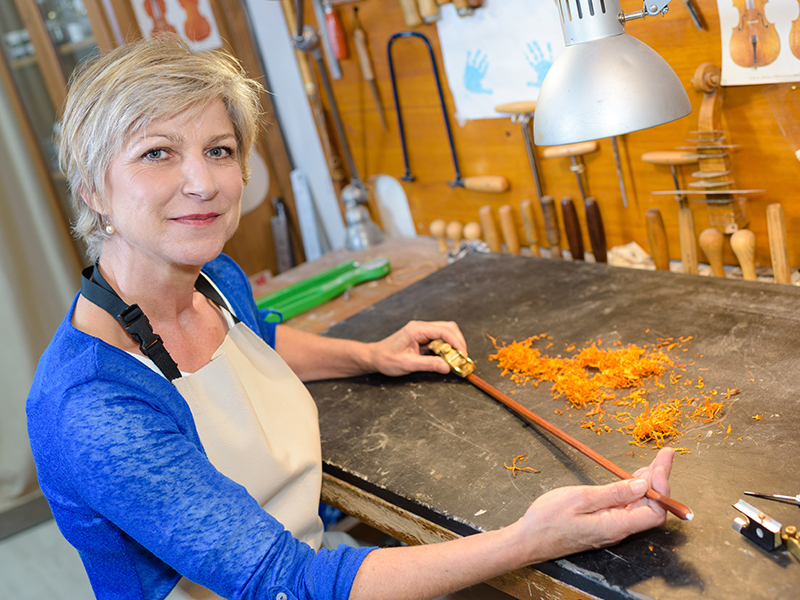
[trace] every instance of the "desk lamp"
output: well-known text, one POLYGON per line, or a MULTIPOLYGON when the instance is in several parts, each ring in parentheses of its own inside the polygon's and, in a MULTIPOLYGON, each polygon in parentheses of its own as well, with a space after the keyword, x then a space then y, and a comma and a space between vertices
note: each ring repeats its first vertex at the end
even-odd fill
POLYGON ((625 33, 625 23, 630 20, 667 13, 669 0, 648 0, 641 11, 624 14, 619 0, 556 0, 566 47, 547 73, 538 97, 534 118, 534 140, 537 145, 547 146, 568 144, 611 137, 667 123, 688 115, 691 111, 691 105, 683 85, 666 61, 645 44, 625 33))
POLYGON ((372 220, 366 207, 368 196, 366 187, 359 175, 344 131, 337 103, 333 91, 328 71, 323 60, 319 34, 315 28, 304 25, 303 0, 295 0, 296 30, 292 37, 294 46, 300 51, 311 54, 315 61, 329 104, 335 127, 350 174, 350 182, 341 190, 341 200, 345 207, 346 237, 346 249, 351 250, 360 250, 382 242, 383 234, 372 220))

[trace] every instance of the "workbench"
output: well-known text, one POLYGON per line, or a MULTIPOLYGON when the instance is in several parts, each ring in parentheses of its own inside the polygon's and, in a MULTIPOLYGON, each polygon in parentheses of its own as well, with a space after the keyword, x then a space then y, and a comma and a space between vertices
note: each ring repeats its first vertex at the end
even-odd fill
MULTIPOLYGON (((744 499, 785 525, 800 524, 800 510, 794 506, 743 496, 744 490, 795 495, 797 490, 800 317, 800 290, 794 287, 509 255, 472 253, 328 328, 323 334, 369 342, 388 336, 409 320, 455 320, 463 329, 478 376, 630 472, 651 462, 656 450, 629 445, 631 437, 616 431, 599 435, 580 426, 585 411, 571 410, 565 399, 552 396, 549 383, 522 385, 509 380, 488 357, 496 350, 488 335, 506 344, 546 332, 551 339, 550 353, 568 354, 565 347, 601 339, 606 348, 614 344, 650 346, 668 338, 687 340, 670 355, 683 366, 682 376, 703 384, 705 391, 739 389, 726 403, 720 421, 685 423, 682 436, 669 445, 687 448, 691 454, 676 455, 670 496, 692 507, 696 517, 689 523, 669 516, 664 527, 636 535, 615 546, 532 566, 488 582, 519 598, 552 598, 761 599, 796 598, 800 584, 800 563, 785 550, 767 553, 732 529, 735 501, 744 499)), ((364 522, 409 543, 429 543, 507 526, 519 518, 539 495, 562 485, 607 483, 616 479, 572 448, 529 425, 469 383, 453 375, 423 373, 397 378, 376 375, 308 384, 319 408, 324 473, 323 500, 364 522), (513 473, 503 466, 524 452, 537 472, 513 473)), ((368 257, 381 256, 381 246, 374 247, 368 257)))

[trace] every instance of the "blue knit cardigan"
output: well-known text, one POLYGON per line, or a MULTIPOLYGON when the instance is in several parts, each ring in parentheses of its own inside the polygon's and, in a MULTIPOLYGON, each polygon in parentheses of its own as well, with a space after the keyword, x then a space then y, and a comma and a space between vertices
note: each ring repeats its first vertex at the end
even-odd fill
MULTIPOLYGON (((218 472, 207 459, 188 406, 171 383, 130 355, 72 327, 71 322, 75 300, 40 361, 27 403, 29 436, 41 486, 62 534, 79 552, 98 599, 163 599, 182 575, 229 599, 281 598, 345 600, 348 596, 355 574, 370 549, 315 550, 296 540, 250 496, 244 488, 218 472)), ((239 319, 274 347, 275 325, 264 322, 254 302, 248 278, 230 258, 222 255, 202 268, 222 291, 239 319)))

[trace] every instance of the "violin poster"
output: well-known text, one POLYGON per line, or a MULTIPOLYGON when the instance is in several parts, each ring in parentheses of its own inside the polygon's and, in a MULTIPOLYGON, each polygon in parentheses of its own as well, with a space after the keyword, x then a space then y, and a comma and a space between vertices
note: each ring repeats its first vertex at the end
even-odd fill
POLYGON ((141 33, 146 39, 163 31, 167 31, 178 34, 189 43, 194 50, 208 50, 222 47, 222 42, 209 0, 132 0, 132 4, 141 33))
POLYGON ((800 0, 717 0, 719 13, 722 49, 722 86, 728 86, 800 81, 800 0))

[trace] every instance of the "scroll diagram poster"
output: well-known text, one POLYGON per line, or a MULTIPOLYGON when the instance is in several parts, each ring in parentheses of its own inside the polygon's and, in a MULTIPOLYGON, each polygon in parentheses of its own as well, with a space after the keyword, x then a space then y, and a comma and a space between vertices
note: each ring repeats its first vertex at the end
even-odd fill
POLYGON ((214 49, 222 46, 222 42, 209 0, 131 0, 140 30, 144 37, 148 38, 162 31, 167 31, 178 34, 189 43, 194 50, 205 50, 214 49))
POLYGON ((800 81, 800 5, 797 0, 717 0, 720 24, 722 52, 722 85, 727 86, 789 82, 800 81))
POLYGON ((452 2, 440 6, 441 18, 437 23, 447 81, 455 101, 457 121, 491 118, 509 117, 496 112, 495 107, 503 103, 536 100, 544 78, 552 63, 564 48, 563 36, 556 6, 552 0, 486 0, 484 7, 467 17, 459 17, 452 2))

